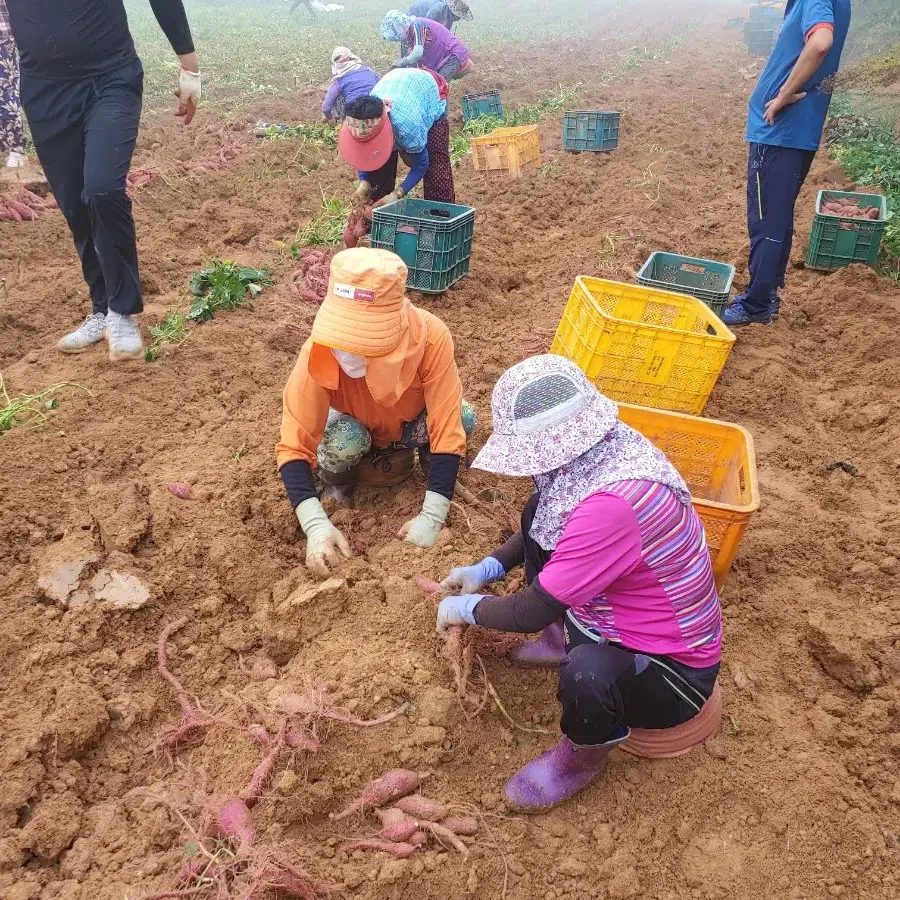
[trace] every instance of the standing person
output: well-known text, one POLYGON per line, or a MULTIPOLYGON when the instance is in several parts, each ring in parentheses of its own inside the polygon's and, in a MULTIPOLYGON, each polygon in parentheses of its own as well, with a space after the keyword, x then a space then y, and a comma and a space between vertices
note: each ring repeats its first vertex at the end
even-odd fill
POLYGON ((433 546, 449 513, 461 458, 465 455, 467 436, 475 426, 474 410, 464 402, 452 338, 446 325, 434 315, 411 304, 405 293, 408 269, 399 257, 387 250, 360 248, 342 251, 332 259, 328 292, 316 315, 312 329, 284 389, 281 438, 276 450, 279 470, 295 513, 307 539, 306 565, 315 574, 327 578, 328 567, 353 554, 345 537, 327 517, 314 486, 312 468, 318 466, 323 482, 335 486, 350 486, 358 479, 362 465, 391 467, 389 456, 418 449, 420 460, 427 460, 427 488, 421 513, 401 527, 399 537, 419 547, 433 546))
POLYGON ((423 18, 437 22, 450 30, 454 29, 456 22, 461 20, 472 21, 473 16, 468 4, 461 0, 417 0, 407 9, 407 14, 414 18, 423 18))
POLYGON ((361 59, 347 47, 335 47, 332 53, 332 79, 322 104, 322 111, 326 120, 339 121, 343 119, 346 104, 369 94, 380 78, 372 69, 363 65, 361 59))
MULTIPOLYGON (((598 392, 576 365, 559 356, 543 355, 524 360, 502 374, 492 394, 493 432, 472 466, 505 476, 532 476, 537 491, 523 511, 520 531, 478 565, 453 570, 441 587, 461 593, 443 598, 436 619, 439 633, 454 625, 475 625, 500 631, 543 634, 519 648, 516 660, 525 665, 560 666, 561 740, 550 750, 526 765, 508 781, 504 792, 511 805, 527 813, 544 810, 566 800, 602 774, 610 751, 629 737, 631 729, 669 729, 698 717, 714 689, 721 659, 721 612, 704 531, 682 477, 649 440, 620 421, 616 405, 598 392), (527 587, 506 596, 483 595, 480 589, 524 563, 527 587)), ((704 740, 719 723, 708 709, 696 724, 704 740)))
POLYGON ((723 314, 727 325, 770 324, 780 311, 779 288, 783 288, 792 245, 795 204, 820 142, 851 17, 851 0, 788 0, 781 32, 750 100, 746 139, 749 144, 747 214, 750 243, 750 284, 723 314))
POLYGON ((469 48, 442 24, 426 19, 414 18, 398 10, 393 10, 386 13, 381 26, 381 35, 386 39, 401 44, 401 57, 392 64, 393 68, 421 67, 438 73, 448 81, 460 78, 474 70, 469 48))
POLYGON ((5 0, 0 0, 0 156, 6 154, 5 165, 10 168, 22 167, 27 161, 21 113, 18 58, 16 46, 11 29, 5 0))
POLYGON ((360 183, 354 198, 359 202, 375 201, 378 206, 401 199, 423 180, 425 199, 450 203, 456 202, 449 146, 449 124, 446 114, 446 99, 442 99, 440 81, 432 73, 417 69, 394 69, 379 80, 369 96, 358 99, 346 105, 344 122, 339 137, 339 151, 344 160, 358 170, 360 183), (410 170, 399 188, 396 187, 398 155, 402 155, 410 170))
MULTIPOLYGON (((142 100, 143 70, 130 35, 123 0, 7 0, 12 28, 20 54, 22 99, 37 153, 51 189, 70 227, 92 300, 92 311, 81 326, 56 344, 62 352, 77 353, 106 338, 111 360, 140 357, 144 351, 137 316, 143 309, 132 206, 126 192, 126 181, 138 132, 142 100)), ((182 0, 150 0, 151 8, 180 61, 177 114, 190 124, 200 99, 201 85, 199 66, 182 0)))

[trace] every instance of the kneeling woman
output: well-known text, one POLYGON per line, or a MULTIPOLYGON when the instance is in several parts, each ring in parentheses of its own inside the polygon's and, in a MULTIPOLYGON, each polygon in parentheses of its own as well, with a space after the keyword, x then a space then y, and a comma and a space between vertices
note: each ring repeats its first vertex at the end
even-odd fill
POLYGON ((463 399, 452 338, 446 324, 429 312, 413 306, 404 294, 408 272, 401 258, 386 250, 352 249, 337 254, 332 261, 328 291, 284 390, 281 439, 277 447, 278 467, 294 510, 307 539, 307 567, 317 575, 328 576, 328 566, 352 554, 345 536, 328 519, 313 483, 312 468, 317 466, 326 485, 350 487, 365 468, 387 472, 395 460, 417 450, 429 481, 421 513, 403 526, 398 537, 423 548, 434 544, 446 519, 453 496, 461 457, 465 455, 467 434, 475 427, 474 411, 463 399))
POLYGON ((573 363, 555 355, 526 359, 503 374, 492 395, 493 434, 472 465, 502 475, 532 476, 537 490, 523 512, 520 532, 478 565, 453 570, 442 586, 461 593, 444 598, 438 611, 438 630, 461 623, 504 631, 542 634, 518 651, 522 664, 561 666, 558 698, 562 705, 561 742, 517 772, 506 785, 507 799, 524 811, 546 809, 572 796, 602 772, 611 749, 628 738, 631 728, 666 729, 694 718, 714 690, 721 655, 721 613, 703 528, 682 477, 652 443, 619 420, 615 404, 600 394, 573 363), (524 562, 527 588, 500 598, 476 593, 524 562))

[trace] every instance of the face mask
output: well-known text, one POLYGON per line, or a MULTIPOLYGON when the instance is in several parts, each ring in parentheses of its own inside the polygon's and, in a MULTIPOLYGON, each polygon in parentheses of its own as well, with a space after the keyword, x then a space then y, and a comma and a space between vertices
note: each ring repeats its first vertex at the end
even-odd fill
POLYGON ((332 352, 343 372, 352 379, 358 379, 365 376, 367 369, 367 360, 364 356, 357 354, 332 348, 332 352))

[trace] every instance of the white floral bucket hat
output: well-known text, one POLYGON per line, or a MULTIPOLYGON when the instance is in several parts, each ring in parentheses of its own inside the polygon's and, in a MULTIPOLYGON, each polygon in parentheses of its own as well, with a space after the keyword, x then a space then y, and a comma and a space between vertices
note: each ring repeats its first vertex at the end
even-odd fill
POLYGON ((541 355, 526 359, 507 370, 499 379, 492 393, 493 433, 472 464, 475 468, 510 476, 534 476, 553 471, 573 461, 606 437, 618 423, 617 405, 601 394, 574 363, 560 356, 541 355))

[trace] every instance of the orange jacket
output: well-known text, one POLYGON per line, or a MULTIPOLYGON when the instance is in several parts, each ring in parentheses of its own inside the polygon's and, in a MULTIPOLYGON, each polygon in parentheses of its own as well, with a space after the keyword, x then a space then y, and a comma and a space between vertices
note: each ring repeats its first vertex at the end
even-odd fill
POLYGON ((279 468, 290 461, 303 459, 315 469, 317 448, 323 437, 329 408, 354 417, 369 429, 374 447, 383 448, 400 439, 405 424, 427 409, 427 426, 432 452, 463 456, 466 450, 466 439, 461 416, 462 390, 450 331, 439 318, 404 301, 407 324, 397 348, 385 357, 368 357, 366 377, 352 380, 341 370, 330 349, 307 340, 284 388, 281 437, 276 449, 279 468))

